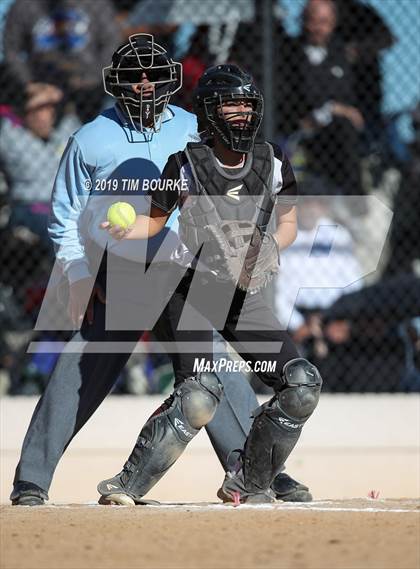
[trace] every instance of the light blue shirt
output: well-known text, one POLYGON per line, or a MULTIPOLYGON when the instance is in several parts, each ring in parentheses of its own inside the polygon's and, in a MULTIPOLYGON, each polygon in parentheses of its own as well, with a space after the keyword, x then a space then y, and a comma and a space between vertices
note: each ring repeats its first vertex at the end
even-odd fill
MULTIPOLYGON (((112 253, 134 261, 145 262, 148 240, 114 240, 106 231, 99 229, 99 224, 106 219, 107 210, 113 202, 120 201, 131 203, 138 214, 149 210, 150 202, 146 194, 148 181, 159 178, 169 156, 183 149, 189 141, 197 141, 197 124, 195 115, 173 105, 166 109, 159 132, 153 133, 149 131, 142 133, 135 130, 117 106, 107 109, 93 121, 85 125, 71 137, 62 157, 53 188, 52 203, 52 213, 49 228, 49 234, 54 243, 57 260, 71 283, 91 275, 85 247, 90 239, 103 249, 107 246, 112 253)), ((157 261, 169 260, 171 252, 176 245, 165 240, 165 246, 159 249, 157 261)))

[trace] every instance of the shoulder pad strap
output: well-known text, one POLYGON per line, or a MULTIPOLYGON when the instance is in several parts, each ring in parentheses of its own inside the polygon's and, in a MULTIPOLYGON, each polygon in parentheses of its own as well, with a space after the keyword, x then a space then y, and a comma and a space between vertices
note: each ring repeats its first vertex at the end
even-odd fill
POLYGON ((272 146, 269 142, 263 141, 265 142, 258 142, 254 144, 254 150, 256 149, 257 151, 270 150, 272 151, 272 146))
POLYGON ((202 142, 188 142, 186 146, 186 148, 191 149, 197 148, 201 148, 205 146, 207 146, 202 142))
POLYGON ((181 155, 182 157, 183 151, 180 151, 175 153, 175 159, 177 163, 178 167, 181 173, 182 166, 181 155))

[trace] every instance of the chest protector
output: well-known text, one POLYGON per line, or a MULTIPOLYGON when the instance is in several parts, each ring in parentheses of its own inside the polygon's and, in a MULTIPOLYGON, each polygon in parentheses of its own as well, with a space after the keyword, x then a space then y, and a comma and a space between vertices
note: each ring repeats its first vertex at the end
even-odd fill
POLYGON ((188 143, 185 152, 191 169, 195 184, 194 190, 190 192, 179 217, 180 238, 194 255, 204 246, 200 259, 221 279, 235 281, 240 288, 258 290, 266 283, 270 274, 277 272, 278 266, 277 251, 275 261, 258 272, 255 262, 263 242, 275 201, 272 190, 274 164, 273 149, 268 143, 255 144, 253 152, 248 154, 246 163, 239 173, 231 174, 225 171, 216 160, 212 151, 207 145, 200 143, 188 143), (257 251, 249 245, 259 243, 257 251), (250 255, 253 259, 253 263, 247 265, 250 255), (243 274, 244 268, 248 274, 243 274))

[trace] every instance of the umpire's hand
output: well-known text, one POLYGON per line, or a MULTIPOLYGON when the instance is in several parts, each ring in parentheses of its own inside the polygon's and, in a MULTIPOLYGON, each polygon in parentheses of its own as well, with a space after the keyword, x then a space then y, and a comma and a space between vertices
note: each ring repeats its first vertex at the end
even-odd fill
POLYGON ((68 314, 76 329, 79 329, 83 320, 86 311, 86 316, 89 324, 93 324, 94 312, 94 305, 95 297, 97 297, 100 302, 104 303, 106 302, 105 293, 98 283, 93 284, 93 279, 89 277, 77 281, 71 284, 69 288, 69 293, 68 314), (86 300, 89 296, 89 301, 86 309, 86 300))

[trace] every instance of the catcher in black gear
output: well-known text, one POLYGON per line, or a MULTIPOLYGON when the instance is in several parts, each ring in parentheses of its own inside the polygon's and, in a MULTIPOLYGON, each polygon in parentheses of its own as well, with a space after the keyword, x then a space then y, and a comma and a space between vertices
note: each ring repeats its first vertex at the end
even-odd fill
MULTIPOLYGON (((207 338, 210 332, 197 317, 197 313, 222 335, 263 382, 273 388, 273 397, 254 412, 254 420, 236 468, 227 474, 218 494, 223 501, 246 502, 273 502, 276 478, 299 438, 302 428, 318 404, 322 380, 316 367, 299 355, 289 335, 284 331, 262 293, 267 283, 279 269, 281 251, 293 242, 296 236, 296 181, 287 158, 275 144, 255 141, 263 114, 263 97, 250 76, 235 65, 226 64, 210 68, 202 76, 194 95, 195 109, 203 130, 201 142, 188 143, 185 150, 170 157, 156 191, 151 192, 151 216, 139 215, 131 228, 123 229, 105 222, 101 225, 116 239, 144 239, 157 234, 165 225, 172 212, 179 206, 179 232, 182 244, 173 255, 173 262, 185 268, 185 273, 174 294, 178 301, 174 305, 183 307, 182 322, 196 332, 197 339, 207 338)), ((104 499, 122 503, 141 503, 143 497, 180 455, 189 441, 213 416, 222 394, 207 354, 197 353, 197 369, 185 370, 185 381, 143 427, 133 452, 119 475, 99 483, 98 489, 104 499)), ((172 326, 181 328, 181 313, 172 314, 172 326)))

